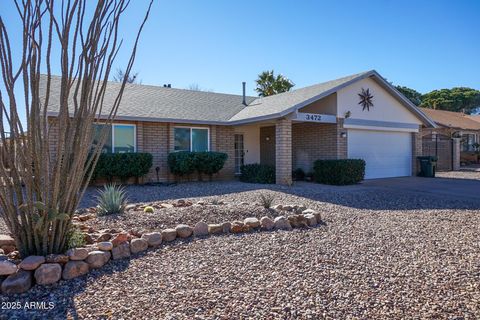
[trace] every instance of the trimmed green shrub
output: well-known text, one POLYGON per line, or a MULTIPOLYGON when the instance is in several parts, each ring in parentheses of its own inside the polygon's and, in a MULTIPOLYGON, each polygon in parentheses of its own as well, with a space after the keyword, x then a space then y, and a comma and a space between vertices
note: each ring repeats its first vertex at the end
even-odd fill
POLYGON ((195 152, 182 151, 178 152, 173 152, 168 155, 168 163, 171 173, 177 176, 187 176, 196 172, 198 173, 200 178, 203 173, 211 177, 218 172, 223 168, 228 157, 227 153, 213 152, 209 151, 205 152, 195 152))
POLYGON ((195 167, 201 179, 201 174, 205 174, 212 178, 212 175, 217 173, 223 168, 228 157, 227 153, 213 152, 195 152, 195 167))
POLYGON ((173 152, 168 155, 168 160, 167 160, 169 168, 171 173, 177 176, 184 176, 189 175, 195 172, 195 156, 193 152, 183 151, 173 152))
POLYGON ((275 184, 275 167, 273 166, 257 164, 248 164, 241 167, 241 172, 240 181, 245 182, 253 183, 270 184, 275 184))
POLYGON ((320 183, 334 185, 345 185, 356 184, 364 179, 365 171, 365 161, 361 159, 342 159, 340 160, 318 160, 314 162, 314 176, 315 182, 320 183))
POLYGON ((93 175, 93 179, 102 178, 112 181, 115 178, 125 181, 133 177, 138 178, 147 174, 152 166, 153 162, 153 156, 149 153, 105 153, 100 155, 99 159, 95 168, 93 175))
POLYGON ((305 178, 305 173, 303 169, 300 168, 296 168, 292 173, 292 179, 295 181, 303 181, 305 178))

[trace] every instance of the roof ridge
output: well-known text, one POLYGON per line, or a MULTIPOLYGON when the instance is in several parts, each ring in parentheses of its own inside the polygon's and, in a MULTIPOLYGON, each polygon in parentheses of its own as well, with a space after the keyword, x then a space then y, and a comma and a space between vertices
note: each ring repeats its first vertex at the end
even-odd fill
MULTIPOLYGON (((145 87, 156 88, 164 90, 174 90, 181 91, 194 92, 206 94, 221 95, 231 96, 238 97, 243 97, 243 95, 241 94, 237 94, 221 92, 205 91, 201 90, 197 90, 178 88, 170 87, 166 87, 159 85, 148 84, 138 83, 126 83, 127 86, 134 86, 145 87)), ((107 83, 110 84, 117 85, 121 85, 121 83, 116 81, 111 80, 107 80, 107 83)), ((246 98, 253 98, 255 99, 259 97, 255 96, 251 96, 247 95, 246 98)), ((52 74, 51 76, 57 78, 61 78, 61 76, 52 74)), ((41 74, 41 76, 47 76, 47 74, 41 74)), ((98 81, 102 81, 104 80, 100 80, 98 81)))

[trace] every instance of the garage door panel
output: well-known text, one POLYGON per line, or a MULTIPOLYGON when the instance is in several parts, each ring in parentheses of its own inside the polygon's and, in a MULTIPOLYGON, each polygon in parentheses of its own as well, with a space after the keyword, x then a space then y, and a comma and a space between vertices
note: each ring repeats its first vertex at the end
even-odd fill
POLYGON ((368 130, 349 130, 348 135, 348 157, 366 160, 366 171, 365 178, 368 179, 403 176, 407 176, 411 175, 411 163, 412 159, 411 134, 406 132, 374 131, 368 130))

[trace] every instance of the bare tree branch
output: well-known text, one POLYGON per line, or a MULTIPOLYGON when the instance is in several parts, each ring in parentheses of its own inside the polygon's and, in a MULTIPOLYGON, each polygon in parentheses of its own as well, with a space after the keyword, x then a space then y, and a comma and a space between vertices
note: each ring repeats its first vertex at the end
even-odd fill
POLYGON ((87 0, 63 0, 59 6, 54 0, 25 0, 14 2, 23 30, 21 41, 22 52, 12 52, 10 42, 11 36, 0 14, 0 67, 2 82, 0 89, 0 154, 0 214, 14 236, 22 256, 34 254, 41 255, 63 252, 66 246, 72 216, 87 186, 106 139, 108 125, 103 131, 99 144, 92 148, 94 123, 100 122, 110 125, 115 117, 135 59, 139 38, 149 14, 153 1, 150 2, 138 31, 124 74, 113 105, 104 105, 105 94, 109 88, 107 81, 110 77, 112 66, 122 45, 119 29, 119 24, 129 4, 128 0, 99 0, 93 6, 93 10, 87 14, 87 0), (52 97, 52 84, 59 85, 59 98, 58 115, 51 119, 48 112, 52 97), (52 49, 54 45, 60 48, 60 77, 53 81, 52 68, 52 49), (26 119, 25 128, 19 116, 19 98, 24 100, 26 119), (15 67, 13 57, 17 57, 20 62, 15 67), (23 95, 17 95, 19 88, 23 91, 23 95), (7 127, 11 134, 5 134, 7 127))

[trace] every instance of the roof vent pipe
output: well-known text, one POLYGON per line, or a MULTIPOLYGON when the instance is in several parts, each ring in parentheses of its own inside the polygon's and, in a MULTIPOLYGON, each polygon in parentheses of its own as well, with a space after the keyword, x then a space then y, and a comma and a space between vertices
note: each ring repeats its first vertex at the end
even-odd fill
POLYGON ((247 105, 246 100, 246 82, 242 82, 243 92, 243 102, 242 100, 243 105, 247 106, 245 105, 247 105))

